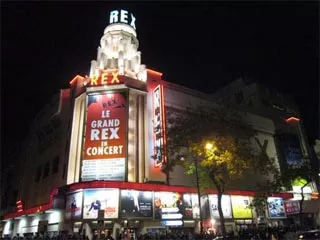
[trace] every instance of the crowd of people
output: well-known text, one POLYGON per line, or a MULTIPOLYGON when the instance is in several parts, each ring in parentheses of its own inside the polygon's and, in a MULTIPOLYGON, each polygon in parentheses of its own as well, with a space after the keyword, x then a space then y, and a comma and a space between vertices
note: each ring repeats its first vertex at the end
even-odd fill
MULTIPOLYGON (((228 232, 226 237, 224 238, 220 235, 216 234, 212 231, 201 234, 194 234, 190 232, 182 232, 178 233, 174 232, 150 233, 140 234, 134 235, 121 233, 114 238, 109 234, 101 236, 99 239, 97 235, 93 235, 93 240, 212 240, 226 239, 233 240, 254 240, 258 239, 263 240, 287 240, 296 239, 297 233, 303 230, 295 227, 284 227, 273 227, 263 228, 249 227, 244 229, 240 229, 236 234, 233 232, 228 232)), ((12 238, 6 237, 1 239, 8 240, 89 240, 89 238, 84 236, 78 235, 57 235, 53 236, 39 235, 40 234, 32 236, 16 236, 12 238)))

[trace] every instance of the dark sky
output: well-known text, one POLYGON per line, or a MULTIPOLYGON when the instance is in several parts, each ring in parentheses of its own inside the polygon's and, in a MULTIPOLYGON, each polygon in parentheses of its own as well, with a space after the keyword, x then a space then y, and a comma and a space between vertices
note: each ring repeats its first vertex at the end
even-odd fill
POLYGON ((256 2, 211 2, 151 3, 141 2, 132 4, 105 2, 49 2, 1 2, 1 69, 2 153, 25 136, 29 122, 50 98, 56 90, 67 87, 70 80, 77 74, 88 74, 91 59, 96 59, 96 50, 105 28, 108 24, 110 10, 122 8, 134 13, 143 64, 149 68, 163 72, 165 80, 184 85, 188 87, 208 92, 212 92, 241 76, 246 76, 258 82, 263 83, 293 96, 300 108, 308 136, 312 140, 319 137, 319 11, 318 2, 292 2, 288 1, 270 3, 256 2))

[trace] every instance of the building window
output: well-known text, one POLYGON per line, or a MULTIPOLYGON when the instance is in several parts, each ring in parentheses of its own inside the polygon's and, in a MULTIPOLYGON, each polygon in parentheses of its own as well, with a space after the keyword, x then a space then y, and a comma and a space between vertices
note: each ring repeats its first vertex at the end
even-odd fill
POLYGON ((44 166, 43 174, 43 178, 46 178, 49 174, 50 168, 50 164, 48 161, 44 166))
POLYGON ((59 159, 60 161, 59 156, 56 156, 53 160, 52 169, 52 173, 54 173, 58 172, 59 166, 59 159))
POLYGON ((262 99, 262 103, 266 106, 269 106, 270 104, 268 100, 264 99, 262 99))
POLYGON ((237 103, 241 103, 243 100, 244 99, 243 92, 239 92, 235 94, 235 98, 237 103))
POLYGON ((35 178, 35 182, 39 182, 41 177, 42 166, 38 166, 36 172, 35 178))

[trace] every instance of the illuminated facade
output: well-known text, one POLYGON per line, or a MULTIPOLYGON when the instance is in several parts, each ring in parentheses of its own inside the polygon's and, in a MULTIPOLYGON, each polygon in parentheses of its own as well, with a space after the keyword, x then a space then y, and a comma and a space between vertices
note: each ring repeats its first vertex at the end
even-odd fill
MULTIPOLYGON (((217 215, 215 190, 209 191, 207 195, 202 197, 200 205, 197 199, 197 189, 193 187, 194 180, 192 176, 186 176, 181 166, 175 167, 166 186, 166 176, 161 170, 161 165, 167 161, 166 156, 159 150, 165 143, 166 116, 165 109, 173 109, 184 110, 188 107, 207 106, 214 104, 212 96, 164 81, 161 73, 146 68, 141 62, 141 54, 138 50, 138 43, 134 15, 124 10, 110 12, 110 25, 106 27, 100 42, 96 60, 91 61, 89 76, 77 76, 70 81, 70 89, 62 91, 58 102, 59 110, 56 115, 61 122, 59 136, 54 142, 48 142, 48 147, 39 156, 35 156, 40 165, 44 163, 42 170, 35 165, 31 156, 28 162, 28 173, 24 174, 22 187, 19 195, 17 211, 6 215, 3 235, 13 236, 17 234, 74 234, 85 235, 92 239, 95 234, 101 235, 109 232, 115 236, 130 229, 132 234, 163 231, 166 227, 199 232, 199 211, 208 214, 203 217, 203 227, 216 229, 219 222, 217 215), (55 160, 48 168, 46 161, 57 154, 61 157, 59 161, 55 160), (58 166, 54 176, 49 174, 51 166, 58 166), (48 177, 43 177, 48 170, 48 177), (211 220, 216 219, 215 225, 211 220)), ((248 208, 254 193, 254 186, 252 180, 247 180, 236 190, 228 192, 224 195, 225 215, 229 220, 227 224, 229 229, 236 230, 236 225, 250 224, 256 221, 255 212, 248 208)), ((247 113, 244 118, 260 132, 257 137, 261 141, 268 141, 267 152, 270 157, 278 158, 274 140, 275 127, 270 119, 247 113)), ((270 204, 275 202, 279 209, 270 211, 270 219, 286 219, 285 200, 291 198, 293 194, 270 195, 270 204)), ((57 118, 48 118, 45 123, 57 118)))

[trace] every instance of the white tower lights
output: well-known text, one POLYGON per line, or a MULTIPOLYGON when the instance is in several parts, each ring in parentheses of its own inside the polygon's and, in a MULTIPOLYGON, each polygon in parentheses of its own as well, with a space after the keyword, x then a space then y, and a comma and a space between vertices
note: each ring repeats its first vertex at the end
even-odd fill
POLYGON ((118 69, 120 75, 128 76, 128 77, 143 81, 146 81, 147 74, 146 71, 146 66, 141 64, 141 53, 138 49, 139 44, 135 28, 135 17, 127 11, 123 10, 116 10, 110 12, 110 24, 105 28, 104 33, 100 41, 100 47, 98 47, 97 60, 91 60, 90 77, 95 74, 98 74, 99 70, 107 70, 118 69))

